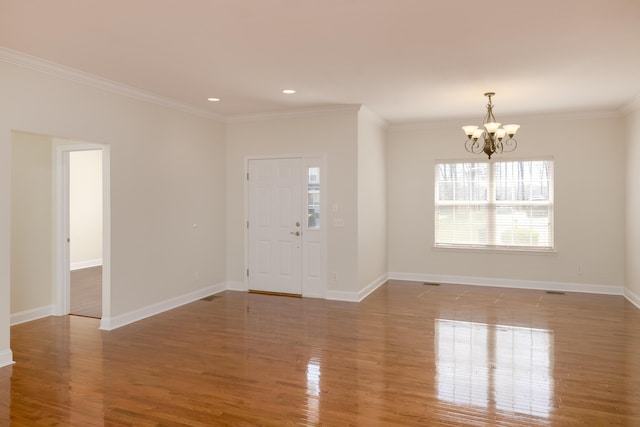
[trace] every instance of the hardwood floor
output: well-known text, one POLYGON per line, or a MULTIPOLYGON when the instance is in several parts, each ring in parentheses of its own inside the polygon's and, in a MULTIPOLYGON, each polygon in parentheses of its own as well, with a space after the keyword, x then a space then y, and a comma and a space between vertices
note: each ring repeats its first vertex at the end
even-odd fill
POLYGON ((228 291, 110 332, 98 331, 98 320, 72 316, 46 318, 12 327, 12 347, 17 364, 0 370, 0 425, 25 426, 268 426, 320 425, 327 426, 640 426, 640 311, 622 297, 584 294, 555 295, 539 291, 449 285, 431 286, 413 282, 390 281, 360 304, 310 299, 298 299, 228 291))
POLYGON ((102 314, 102 266, 86 268, 70 271, 70 313, 72 314, 97 318, 101 318, 102 314))

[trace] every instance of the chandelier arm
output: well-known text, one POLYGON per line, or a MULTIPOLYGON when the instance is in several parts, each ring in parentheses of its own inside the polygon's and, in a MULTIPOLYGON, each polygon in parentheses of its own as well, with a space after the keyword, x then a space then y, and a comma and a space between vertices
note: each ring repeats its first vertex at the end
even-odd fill
POLYGON ((465 141, 465 147, 466 151, 467 151, 474 154, 478 154, 482 152, 482 147, 478 142, 478 140, 474 140, 470 138, 465 141))
POLYGON ((502 141, 498 141, 496 140, 495 144, 495 148, 494 152, 498 154, 500 154, 502 153, 504 148, 503 143, 502 141))
POLYGON ((516 139, 514 138, 509 138, 503 141, 504 148, 504 152, 509 152, 514 151, 517 147, 518 144, 516 139))

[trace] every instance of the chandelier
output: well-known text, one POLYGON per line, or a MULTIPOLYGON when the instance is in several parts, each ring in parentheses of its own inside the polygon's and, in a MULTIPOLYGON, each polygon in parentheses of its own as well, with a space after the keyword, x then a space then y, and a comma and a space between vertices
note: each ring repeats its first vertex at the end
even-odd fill
POLYGON ((465 149, 469 152, 476 154, 484 152, 490 158, 494 153, 498 153, 514 151, 517 146, 517 141, 513 138, 520 126, 516 124, 505 125, 501 128, 501 123, 497 122, 493 114, 493 110, 492 97, 496 94, 493 92, 488 92, 483 95, 488 96, 487 113, 483 122, 484 129, 481 127, 471 125, 462 127, 468 139, 465 142, 465 149))

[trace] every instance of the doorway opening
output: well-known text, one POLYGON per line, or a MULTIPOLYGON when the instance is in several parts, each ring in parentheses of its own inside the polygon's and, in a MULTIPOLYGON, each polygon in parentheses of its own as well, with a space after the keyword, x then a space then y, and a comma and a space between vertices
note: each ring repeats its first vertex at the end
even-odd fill
POLYGON ((69 220, 70 314, 88 317, 102 318, 102 233, 102 150, 69 151, 69 220))
POLYGON ((109 145, 80 143, 54 139, 56 150, 55 168, 56 206, 55 212, 56 224, 55 236, 56 248, 55 271, 56 284, 55 315, 69 314, 100 318, 102 326, 109 321, 110 303, 110 168, 109 145))

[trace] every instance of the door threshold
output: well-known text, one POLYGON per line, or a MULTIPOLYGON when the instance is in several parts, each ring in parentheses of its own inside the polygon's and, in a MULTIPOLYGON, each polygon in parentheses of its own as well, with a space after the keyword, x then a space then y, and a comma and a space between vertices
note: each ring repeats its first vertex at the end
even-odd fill
POLYGON ((274 292, 258 290, 251 290, 251 288, 248 292, 250 293, 268 295, 276 296, 280 296, 296 298, 302 298, 302 294, 297 294, 278 292, 274 292))
POLYGON ((96 319, 101 320, 101 317, 92 315, 85 314, 69 313, 69 316, 73 316, 87 318, 96 319))

